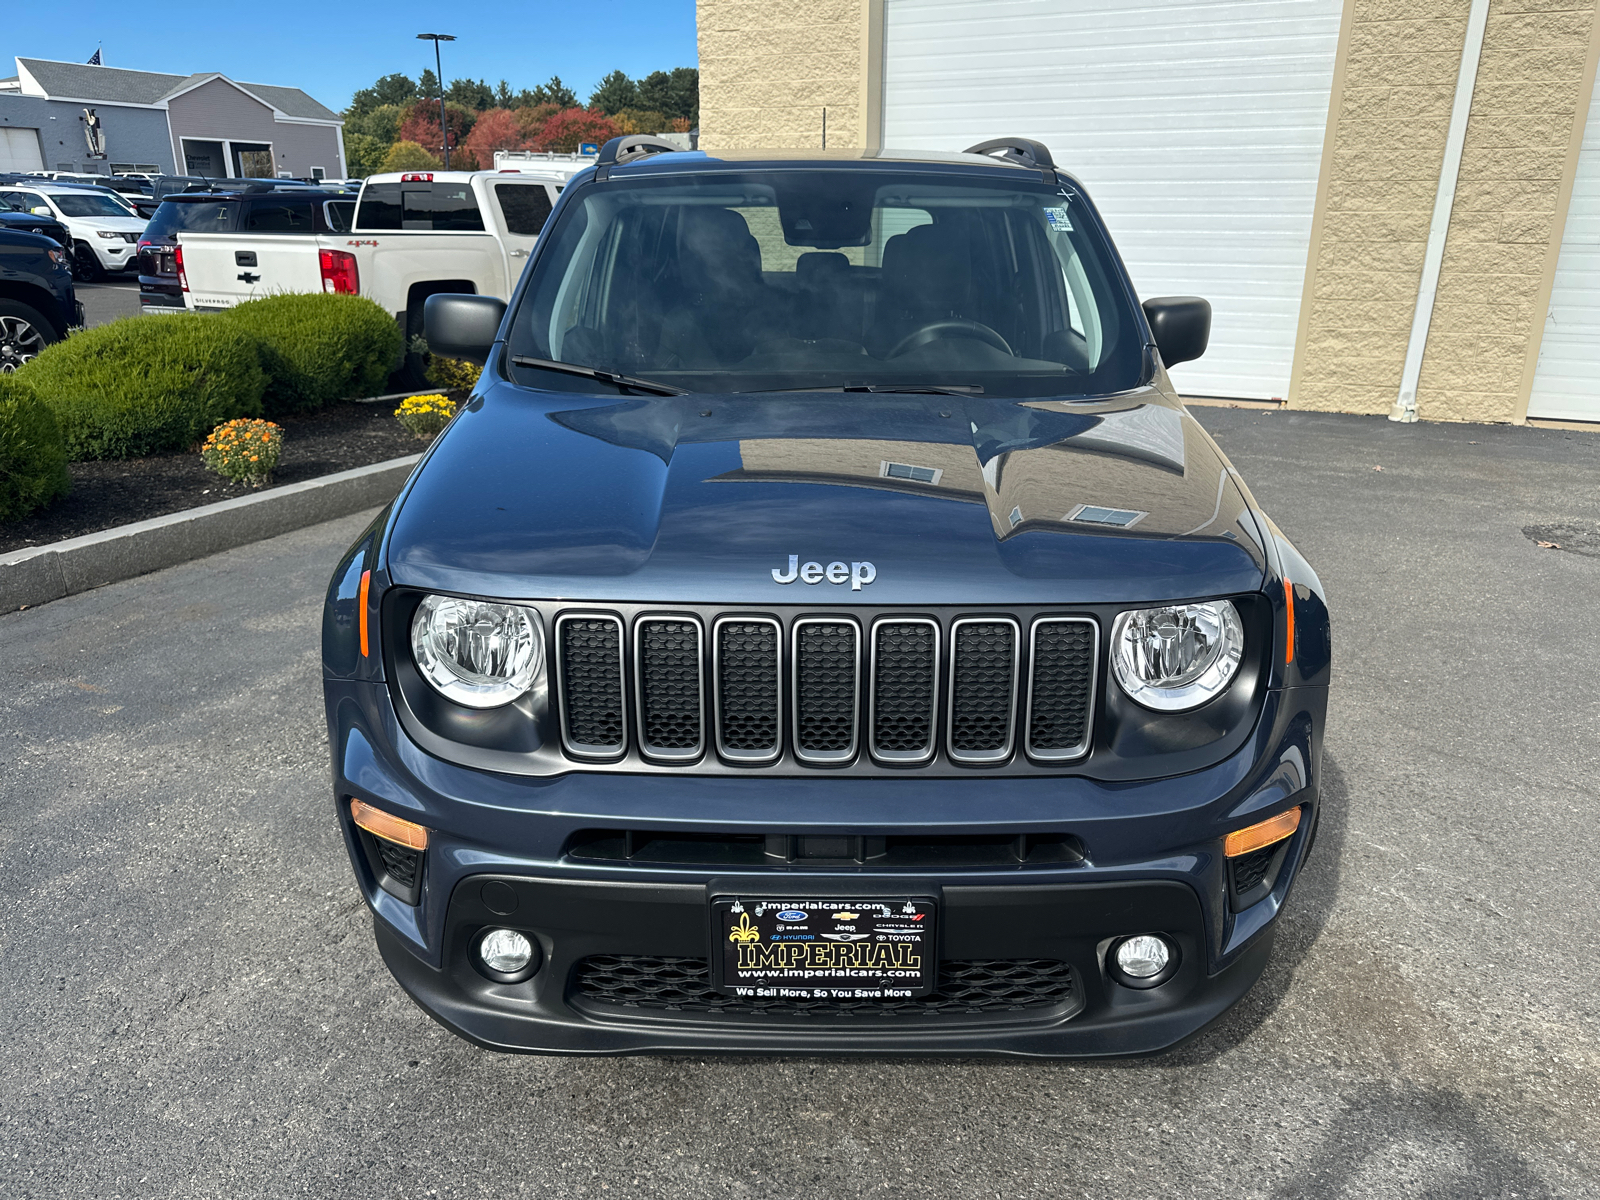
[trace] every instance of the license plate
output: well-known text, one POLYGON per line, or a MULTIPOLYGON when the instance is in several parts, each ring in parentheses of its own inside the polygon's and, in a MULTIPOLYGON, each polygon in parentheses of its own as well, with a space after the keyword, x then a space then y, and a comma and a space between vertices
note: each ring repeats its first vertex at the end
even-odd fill
POLYGON ((722 897, 713 901, 713 963, 715 987, 726 994, 758 998, 906 999, 930 994, 936 981, 936 904, 927 898, 899 898, 891 900, 777 900, 722 897))

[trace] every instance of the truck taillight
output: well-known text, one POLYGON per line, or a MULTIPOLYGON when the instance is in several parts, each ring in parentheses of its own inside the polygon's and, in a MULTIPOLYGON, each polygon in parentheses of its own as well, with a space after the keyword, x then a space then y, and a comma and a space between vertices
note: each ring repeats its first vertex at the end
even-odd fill
POLYGON ((323 249, 319 251, 319 264, 324 292, 354 295, 359 293, 359 275, 355 256, 347 252, 323 249))
POLYGON ((182 247, 179 243, 174 249, 174 256, 177 278, 183 292, 189 291, 184 264, 182 247))
POLYGON ((431 183, 434 178, 433 173, 407 173, 401 175, 401 183, 427 182, 431 183))

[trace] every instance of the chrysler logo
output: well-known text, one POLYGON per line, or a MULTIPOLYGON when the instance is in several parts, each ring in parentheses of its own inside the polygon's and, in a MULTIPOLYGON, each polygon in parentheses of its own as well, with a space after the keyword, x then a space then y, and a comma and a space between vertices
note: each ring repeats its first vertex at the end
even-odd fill
POLYGON ((831 584, 840 585, 849 582, 853 591, 858 591, 875 580, 877 572, 874 564, 868 561, 845 562, 837 560, 824 566, 821 562, 812 561, 801 564, 798 555, 790 554, 788 558, 787 572, 777 567, 771 570, 772 579, 778 584, 791 584, 797 579, 809 585, 819 584, 825 580, 831 584))

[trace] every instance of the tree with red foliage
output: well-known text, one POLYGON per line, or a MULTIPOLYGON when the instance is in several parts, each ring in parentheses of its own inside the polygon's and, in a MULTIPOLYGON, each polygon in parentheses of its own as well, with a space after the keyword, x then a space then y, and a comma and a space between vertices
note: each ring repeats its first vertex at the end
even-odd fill
MULTIPOLYGON (((437 100, 424 100, 411 106, 399 128, 396 140, 414 142, 437 155, 442 147, 439 118, 439 106, 437 100)), ((450 131, 450 144, 453 157, 462 146, 474 124, 474 114, 458 105, 446 102, 446 114, 450 131)), ((452 167, 467 168, 465 161, 457 162, 452 158, 452 167)))
POLYGON ((472 155, 481 167, 488 168, 493 165, 495 151, 526 149, 527 140, 519 123, 517 114, 510 110, 498 108, 482 112, 462 145, 465 152, 472 155))
POLYGON ((583 143, 601 144, 621 133, 616 124, 599 112, 574 107, 560 111, 544 121, 532 138, 534 148, 544 151, 572 153, 583 143))

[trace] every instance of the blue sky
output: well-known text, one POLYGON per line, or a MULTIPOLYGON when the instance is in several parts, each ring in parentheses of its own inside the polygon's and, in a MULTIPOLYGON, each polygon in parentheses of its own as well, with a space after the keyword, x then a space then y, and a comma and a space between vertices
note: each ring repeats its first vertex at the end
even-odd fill
POLYGON ((579 3, 544 0, 474 0, 459 4, 405 0, 356 0, 288 8, 229 0, 164 0, 150 5, 118 0, 76 0, 69 4, 9 2, 0 30, 0 76, 14 74, 16 56, 84 62, 101 42, 107 66, 182 74, 215 70, 240 80, 299 87, 336 110, 344 108, 353 91, 390 72, 416 76, 434 64, 432 44, 415 40, 418 32, 453 33, 459 40, 443 45, 445 78, 508 79, 513 88, 530 87, 558 74, 584 100, 602 75, 619 68, 635 78, 654 70, 697 65, 694 0, 583 0, 579 3))

